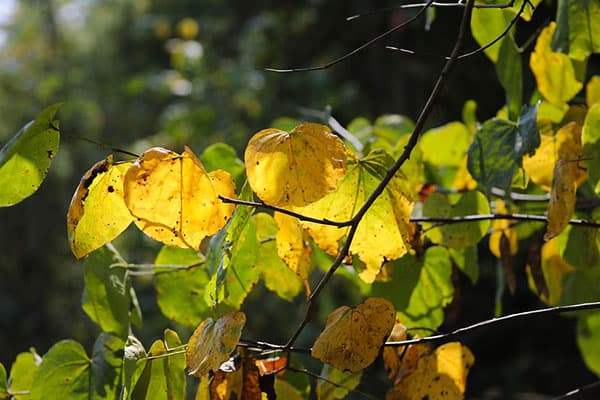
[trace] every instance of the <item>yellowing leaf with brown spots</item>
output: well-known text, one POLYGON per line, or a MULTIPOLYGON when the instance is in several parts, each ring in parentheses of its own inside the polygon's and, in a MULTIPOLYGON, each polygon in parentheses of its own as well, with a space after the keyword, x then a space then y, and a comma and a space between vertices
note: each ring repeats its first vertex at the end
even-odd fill
POLYGON ((467 347, 458 342, 450 342, 439 347, 431 354, 421 357, 418 362, 417 370, 412 373, 387 392, 386 399, 419 400, 425 399, 432 400, 463 400, 468 373, 474 362, 474 356, 467 347))
POLYGON ((547 214, 548 216, 548 223, 547 230, 544 236, 544 240, 548 240, 558 235, 567 225, 574 212, 576 196, 576 191, 579 183, 584 181, 588 176, 587 172, 580 160, 583 156, 581 137, 581 126, 575 122, 571 122, 560 129, 559 132, 563 132, 570 140, 565 141, 558 149, 558 159, 554 167, 554 171, 551 191, 547 214))
MULTIPOLYGON (((552 182, 556 163, 561 157, 566 160, 576 160, 583 157, 581 134, 581 126, 574 121, 558 129, 555 133, 545 134, 541 134, 541 143, 533 156, 524 155, 522 164, 525 171, 534 183, 544 189, 550 191, 552 187, 552 182)), ((587 173, 581 168, 577 176, 577 185, 581 184, 587 177, 587 173)))
POLYGON ((132 162, 114 164, 111 155, 108 158, 97 163, 84 174, 72 198, 67 215, 67 227, 69 240, 72 252, 79 259, 90 253, 116 237, 127 228, 133 219, 123 199, 123 182, 124 176, 132 162))
POLYGON ((226 363, 216 372, 209 385, 210 400, 260 400, 264 398, 261 393, 259 370, 255 363, 255 359, 246 356, 242 350, 240 357, 226 363))
POLYGON ((556 27, 556 23, 552 22, 549 26, 542 30, 537 40, 535 48, 530 59, 530 66, 537 82, 539 92, 543 95, 546 100, 555 105, 561 106, 576 95, 581 89, 583 85, 575 78, 575 69, 571 60, 567 54, 552 51, 551 44, 553 34, 556 27))
POLYGON ((277 227, 276 242, 277 254, 292 271, 301 278, 305 286, 308 295, 310 295, 310 288, 308 282, 308 278, 311 268, 311 249, 308 243, 308 235, 302 227, 297 218, 281 213, 275 212, 274 219, 277 227))
MULTIPOLYGON (((419 359, 430 352, 428 344, 414 344, 407 347, 403 346, 385 346, 383 350, 383 359, 387 374, 389 379, 396 384, 406 376, 409 375, 417 369, 419 359)), ((407 327, 397 320, 387 341, 403 341, 407 339, 407 327)))
POLYGON ((245 163, 248 182, 259 198, 268 204, 278 206, 304 206, 318 200, 335 189, 339 180, 343 178, 346 172, 346 149, 341 140, 330 131, 327 126, 311 123, 304 123, 296 126, 290 133, 276 129, 268 129, 260 131, 251 138, 245 151, 245 163))
POLYGON ((181 155, 162 148, 152 148, 143 153, 127 172, 124 184, 125 201, 138 227, 149 236, 170 246, 189 247, 198 250, 201 242, 205 237, 216 233, 225 225, 233 213, 234 205, 221 202, 218 197, 219 194, 229 197, 235 196, 235 186, 231 176, 226 171, 218 170, 208 173, 190 149, 186 147, 181 155))
POLYGON ((380 349, 389 335, 394 325, 395 319, 395 311, 393 305, 388 301, 382 298, 367 298, 364 302, 355 307, 342 306, 333 311, 328 317, 325 328, 316 340, 311 351, 312 356, 343 371, 357 372, 367 367, 375 360, 380 349))
MULTIPOLYGON (((518 251, 518 240, 516 231, 513 226, 515 222, 508 220, 494 220, 492 223, 491 232, 489 240, 489 244, 490 252, 498 258, 501 258, 501 253, 500 244, 503 234, 508 241, 511 255, 515 255, 518 251)), ((507 210, 503 201, 499 199, 496 202, 495 214, 506 214, 507 210)))
MULTIPOLYGON (((373 282, 384 262, 400 258, 408 251, 410 239, 410 225, 409 220, 413 205, 412 192, 404 178, 399 174, 394 177, 364 216, 359 224, 353 241, 350 247, 350 253, 357 255, 367 268, 360 272, 361 279, 368 283, 373 282)), ((318 201, 305 207, 294 209, 299 213, 321 219, 327 219, 333 221, 345 221, 352 218, 376 187, 393 161, 386 152, 373 152, 361 160, 350 160, 346 177, 340 183, 337 190, 318 201)), ((333 256, 337 255, 340 241, 346 235, 348 228, 339 228, 313 223, 301 222, 319 247, 333 256)))
POLYGON ((214 321, 211 317, 200 323, 190 338, 186 352, 186 361, 189 374, 201 378, 210 371, 216 372, 224 361, 229 359, 231 353, 235 348, 239 340, 246 321, 245 313, 241 312, 232 312, 214 321))

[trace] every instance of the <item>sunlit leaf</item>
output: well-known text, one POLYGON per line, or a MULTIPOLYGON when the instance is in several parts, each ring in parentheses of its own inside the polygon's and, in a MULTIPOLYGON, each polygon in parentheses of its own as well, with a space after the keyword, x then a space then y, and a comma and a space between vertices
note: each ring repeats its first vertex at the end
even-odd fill
POLYGON ((67 229, 72 252, 79 259, 90 253, 115 238, 127 228, 133 219, 123 199, 123 186, 124 176, 132 162, 114 164, 111 155, 106 159, 98 162, 84 174, 73 196, 67 215, 67 229))
POLYGON ((181 345, 179 338, 174 331, 167 329, 164 334, 165 340, 157 340, 153 343, 148 352, 148 358, 132 392, 131 399, 138 399, 161 398, 168 399, 178 399, 185 398, 185 358, 183 354, 176 354, 168 355, 169 349, 177 347, 181 345), (153 359, 150 357, 158 357, 153 359))
POLYGON ((506 97, 505 103, 508 109, 510 119, 513 120, 518 117, 522 103, 522 95, 523 87, 521 54, 519 51, 513 35, 507 35, 501 40, 501 44, 499 50, 498 59, 495 66, 498 78, 505 91, 506 97))
MULTIPOLYGON (((489 247, 492 254, 498 258, 501 258, 500 243, 503 235, 508 239, 510 254, 515 255, 518 250, 518 240, 517 233, 513 226, 515 222, 508 220, 503 220, 499 219, 492 222, 491 231, 489 239, 489 247)), ((495 214, 507 214, 506 206, 502 200, 498 199, 495 203, 495 214)))
POLYGON ((385 139, 391 144, 397 143, 400 138, 412 132, 414 128, 414 122, 405 116, 396 114, 387 114, 377 117, 373 126, 373 135, 385 139))
POLYGON ((600 103, 595 103, 589 110, 586 116, 582 132, 583 155, 586 159, 586 163, 591 181, 596 193, 600 194, 600 103))
MULTIPOLYGON (((28 393, 31 388, 36 370, 38 369, 41 359, 41 357, 35 353, 35 350, 31 349, 31 351, 18 354, 15 361, 11 367, 10 372, 10 392, 14 394, 13 397, 16 400, 24 400, 29 399, 29 394, 18 394, 21 393, 28 393)), ((0 390, 0 399, 2 394, 0 390)))
POLYGON ((265 285, 268 289, 275 292, 280 297, 287 300, 292 300, 302 289, 302 282, 299 276, 294 273, 281 259, 277 253, 275 238, 277 230, 274 219, 269 214, 263 213, 258 213, 253 216, 255 221, 257 238, 260 244, 259 253, 258 266, 265 285))
POLYGON ((153 277, 154 284, 156 289, 158 305, 165 316, 183 325, 190 327, 195 327, 212 311, 209 306, 204 300, 204 295, 209 279, 205 266, 200 264, 201 260, 193 250, 173 247, 164 246, 156 257, 155 262, 157 269, 153 277), (160 269, 160 265, 168 265, 173 268, 160 269), (177 266, 182 269, 172 269, 177 266))
POLYGON ((311 123, 304 123, 294 128, 290 133, 274 129, 261 130, 251 138, 245 152, 245 162, 248 181, 253 190, 265 203, 277 206, 304 206, 318 200, 335 189, 339 180, 344 177, 346 170, 346 150, 341 140, 330 131, 327 126, 311 123))
POLYGON ((584 61, 590 54, 600 52, 600 25, 597 20, 600 20, 600 4, 596 1, 566 0, 558 0, 558 7, 557 22, 559 25, 556 29, 564 31, 563 36, 559 42, 553 41, 554 47, 566 53, 572 58, 576 60, 584 61))
POLYGON ((466 153, 470 143, 472 134, 464 124, 460 122, 452 122, 445 125, 430 130, 424 133, 419 142, 419 146, 423 152, 423 159, 434 166, 459 167, 461 162, 462 158, 466 153))
POLYGON ((476 245, 462 249, 448 249, 452 260, 454 264, 458 268, 467 275, 473 284, 477 283, 479 277, 479 273, 478 254, 476 245))
MULTIPOLYGON (((407 252, 409 240, 409 219, 413 204, 410 189, 406 188, 406 182, 401 175, 396 175, 361 220, 350 248, 350 252, 358 257, 367 266, 360 274, 361 279, 368 283, 374 280, 384 261, 397 259, 407 252)), ((353 217, 356 212, 379 183, 392 161, 390 156, 382 152, 373 152, 362 160, 352 161, 349 165, 346 177, 341 181, 337 190, 311 205, 296 209, 299 213, 321 219, 336 221, 344 221, 353 217)), ((337 255, 340 240, 345 236, 348 228, 339 228, 319 224, 302 222, 317 245, 331 255, 337 255)))
POLYGON ((577 339, 577 344, 580 350, 581 355, 588 368, 598 375, 600 374, 600 313, 595 312, 582 315, 578 318, 577 323, 576 335, 577 339))
POLYGON ((277 226, 276 241, 277 252, 279 256, 294 273, 299 276, 305 286, 308 294, 310 292, 308 278, 311 268, 311 250, 308 244, 308 235, 301 226, 298 219, 281 213, 274 213, 274 220, 277 226))
POLYGON ((112 246, 105 246, 92 253, 83 263, 85 287, 82 297, 82 308, 91 319, 98 324, 103 331, 111 333, 123 338, 127 337, 131 319, 130 312, 135 295, 131 285, 131 281, 124 268, 112 267, 116 264, 125 264, 125 262, 112 246))
POLYGON ((0 363, 0 399, 6 399, 10 398, 10 395, 8 391, 8 387, 6 370, 4 366, 0 363))
POLYGON ((211 318, 206 319, 198 326, 189 340, 186 355, 187 366, 189 374, 199 377, 202 377, 210 371, 217 371, 222 363, 228 359, 231 353, 235 348, 238 342, 247 318, 243 312, 232 312, 222 317, 215 321, 211 318))
POLYGON ((591 77, 586 86, 586 102, 587 106, 591 108, 591 107, 597 103, 600 103, 600 75, 596 75, 591 77))
POLYGON ((426 399, 433 400, 458 400, 463 399, 466 386, 466 382, 469 371, 474 363, 474 356, 467 347, 458 342, 451 342, 438 347, 432 354, 423 357, 419 360, 417 370, 408 376, 386 393, 386 399, 395 399, 418 400, 426 399))
POLYGON ((224 143, 216 143, 206 148, 199 157, 202 163, 207 171, 213 171, 221 169, 229 173, 235 182, 237 188, 241 188, 244 181, 244 174, 245 170, 244 163, 238 158, 234 148, 224 143))
MULTIPOLYGON (((561 303, 563 288, 563 280, 564 276, 569 274, 574 271, 574 268, 566 262, 560 255, 556 238, 548 241, 542 246, 541 257, 541 265, 544 279, 546 283, 548 293, 548 297, 542 293, 537 293, 540 298, 549 305, 557 305, 561 303)), ((536 291, 535 285, 530 280, 530 286, 532 290, 536 291)))
POLYGON ((55 104, 45 109, 38 114, 35 119, 27 124, 0 149, 0 207, 11 206, 23 200, 31 195, 38 189, 45 178, 52 160, 58 151, 60 132, 56 129, 58 122, 52 120, 62 104, 55 104))
POLYGON ((559 132, 563 132, 571 139, 559 147, 558 154, 558 159, 555 164, 552 185, 548 207, 548 226, 544 239, 548 240, 558 235, 567 225, 574 212, 576 196, 576 191, 578 184, 587 178, 587 170, 581 165, 579 160, 582 158, 581 127, 574 122, 571 122, 560 129, 559 132))
MULTIPOLYGON (((457 249, 469 247, 475 245, 487 232, 490 226, 490 221, 474 221, 472 222, 464 222, 449 224, 445 224, 438 226, 434 223, 424 223, 425 235, 434 243, 457 249)), ((465 192, 455 204, 451 204, 446 196, 440 193, 434 193, 428 197, 423 206, 423 212, 424 216, 445 218, 481 214, 490 214, 489 202, 481 192, 465 192)))
MULTIPOLYGON (((417 369, 419 359, 430 352, 428 344, 414 344, 407 347, 403 346, 384 346, 383 357, 384 365, 388 373, 388 377, 395 385, 417 369)), ((402 341, 407 339, 406 333, 408 329, 401 323, 397 320, 394 328, 387 341, 402 341)))
POLYGON ((369 366, 375 359, 381 347, 389 335, 393 327, 395 319, 394 308, 390 302, 382 298, 367 298, 364 302, 355 307, 342 306, 333 311, 328 317, 326 327, 316 340, 311 351, 312 356, 343 371, 357 372, 369 366))
POLYGON ((218 198, 219 194, 233 198, 235 188, 231 175, 224 171, 218 170, 208 173, 194 154, 186 147, 181 155, 162 148, 153 148, 144 152, 126 173, 124 185, 125 203, 134 217, 136 225, 149 236, 168 245, 180 247, 188 247, 198 250, 201 242, 204 238, 217 232, 226 224, 233 212, 235 206, 221 202, 218 198))
POLYGON ((600 233, 597 228, 581 226, 567 226, 561 234, 556 239, 559 252, 566 262, 577 268, 591 268, 600 267, 600 233))
POLYGON ((392 263, 389 268, 392 274, 392 280, 388 282, 374 282, 372 291, 373 295, 381 296, 390 300, 393 304, 401 321, 408 327, 415 327, 437 329, 443 321, 444 317, 443 307, 452 301, 454 291, 451 277, 452 271, 450 256, 446 248, 439 246, 434 246, 427 249, 423 256, 419 257, 409 254, 392 263))
MULTIPOLYGON (((471 23, 471 31, 475 39, 480 46, 487 45, 500 36, 512 19, 512 13, 507 10, 499 9, 489 9, 474 9, 472 14, 471 23)), ((492 62, 497 62, 502 40, 484 50, 485 54, 489 57, 492 62)))
POLYGON ((209 385, 210 396, 210 400, 237 400, 241 399, 248 400, 262 400, 261 387, 259 381, 259 372, 252 358, 243 356, 238 358, 232 363, 233 370, 226 370, 221 369, 217 370, 209 385))
POLYGON ((582 83, 577 80, 573 63, 566 54, 552 51, 551 44, 552 36, 557 24, 553 22, 543 29, 538 38, 533 52, 530 59, 530 66, 537 82, 539 92, 543 95, 546 100, 555 105, 562 105, 576 95, 582 89, 582 83))
POLYGON ((362 377, 362 371, 354 372, 344 372, 337 369, 328 364, 324 364, 320 376, 324 378, 317 381, 316 391, 318 400, 332 400, 343 399, 349 393, 357 387, 362 377))

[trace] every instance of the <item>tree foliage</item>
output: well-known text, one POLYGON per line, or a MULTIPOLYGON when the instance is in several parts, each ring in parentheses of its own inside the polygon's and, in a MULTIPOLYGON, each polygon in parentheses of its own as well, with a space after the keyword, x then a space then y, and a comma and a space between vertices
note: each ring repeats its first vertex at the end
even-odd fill
MULTIPOLYGON (((559 0, 556 20, 540 28, 530 55, 515 43, 517 28, 530 23, 536 2, 519 1, 506 8, 479 2, 456 3, 463 13, 456 45, 415 123, 405 116, 385 115, 372 122, 359 117, 344 127, 325 111, 319 123, 282 120, 250 137, 241 161, 235 149, 223 143, 204 148, 198 157, 187 145, 181 152, 153 146, 138 155, 103 144, 112 152, 89 168, 76 188, 67 215, 68 240, 75 258, 82 260, 85 287, 81 307, 101 331, 90 354, 74 340, 59 341, 40 358, 34 350, 19 355, 9 371, 0 364, 0 398, 112 398, 178 398, 223 399, 302 398, 337 399, 353 393, 371 396, 357 388, 368 369, 386 368, 388 377, 386 399, 461 399, 466 394, 469 370, 477 367, 477 354, 456 340, 433 348, 423 342, 443 341, 450 335, 436 334, 448 314, 447 309, 457 295, 456 276, 462 272, 475 283, 479 276, 478 245, 487 242, 501 269, 499 293, 506 287, 513 293, 517 283, 512 263, 521 246, 528 246, 527 276, 531 291, 549 306, 576 306, 547 310, 589 310, 569 315, 577 320, 576 338, 584 360, 592 372, 600 376, 600 324, 594 308, 599 307, 597 290, 600 279, 600 240, 597 232, 599 183, 598 165, 600 77, 585 74, 589 59, 600 50, 600 5, 597 1, 559 0), (432 107, 458 59, 472 55, 459 53, 468 30, 495 67, 497 78, 505 92, 505 106, 486 122, 477 120, 472 102, 464 105, 463 121, 452 121, 422 132, 432 107), (247 322, 256 317, 240 310, 259 282, 285 301, 306 296, 305 316, 290 329, 288 342, 280 345, 244 335, 247 322), (172 321, 194 330, 186 343, 175 330, 168 329, 147 348, 135 335, 143 320, 133 281, 137 275, 151 275, 161 313, 172 321), (311 347, 299 347, 298 340, 314 322, 314 307, 336 274, 361 290, 360 304, 338 305, 312 332, 311 347), (156 257, 141 264, 127 262, 113 243, 133 223, 140 233, 162 245, 156 257), (533 93, 524 93, 527 64, 535 80, 533 93), (542 204, 545 214, 529 212, 532 204, 542 204), (323 364, 319 375, 304 365, 323 364), (306 376, 319 380, 311 386, 306 376)), ((65 134, 55 117, 60 103, 45 108, 0 150, 0 207, 8 207, 24 200, 39 188, 59 148, 59 138, 65 134)), ((180 29, 184 39, 198 34, 193 21, 182 21, 180 29)), ((432 1, 420 7, 432 19, 432 1)), ((173 50, 175 62, 185 63, 185 56, 173 50)), ((183 92, 187 86, 181 81, 172 88, 183 92)))

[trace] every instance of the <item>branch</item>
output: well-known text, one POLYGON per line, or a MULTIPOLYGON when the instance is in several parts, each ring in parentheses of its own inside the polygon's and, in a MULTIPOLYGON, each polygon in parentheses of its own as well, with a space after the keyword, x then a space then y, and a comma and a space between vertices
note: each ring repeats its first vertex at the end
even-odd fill
POLYGON ((264 70, 269 72, 284 73, 303 72, 327 69, 353 56, 368 47, 380 40, 403 28, 417 20, 432 4, 434 0, 429 0, 414 16, 403 23, 397 25, 377 36, 351 51, 338 58, 320 66, 316 66, 301 68, 280 69, 274 68, 264 68, 264 70))
POLYGON ((351 389, 343 385, 336 382, 330 380, 322 376, 307 369, 299 369, 292 367, 288 366, 286 369, 292 372, 303 373, 308 375, 315 379, 321 380, 329 384, 342 389, 359 394, 368 399, 378 400, 377 398, 369 394, 356 389, 351 389))
POLYGON ((427 101, 415 123, 415 127, 401 155, 390 168, 387 172, 386 175, 371 194, 357 213, 353 218, 346 240, 336 259, 328 271, 319 282, 317 286, 309 298, 308 305, 304 318, 286 345, 286 348, 291 347, 307 324, 313 309, 315 302, 323 288, 341 264, 349 252, 349 249, 359 224, 366 213, 407 159, 409 158, 412 151, 417 144, 419 136, 432 110, 433 105, 438 98, 446 82, 460 50, 465 39, 467 30, 470 23, 474 0, 468 0, 467 6, 465 7, 456 42, 452 52, 451 57, 445 64, 429 96, 427 101))
POLYGON ((576 389, 557 397, 555 397, 551 400, 567 400, 584 399, 597 398, 600 393, 600 380, 576 389), (597 396, 590 396, 595 393, 597 396))
POLYGON ((130 151, 118 148, 101 142, 78 135, 69 133, 62 130, 56 126, 52 123, 50 123, 50 127, 61 134, 72 139, 93 144, 99 147, 109 151, 113 153, 119 153, 131 156, 137 158, 139 157, 139 155, 130 151))
MULTIPOLYGON (((471 215, 452 217, 415 217, 410 219, 411 222, 417 222, 421 223, 424 222, 431 223, 452 224, 456 223, 489 220, 510 220, 542 222, 547 223, 549 217, 542 215, 516 214, 478 214, 476 215, 471 215)), ((579 219, 571 219, 569 222, 570 225, 600 228, 600 223, 596 222, 579 219)))

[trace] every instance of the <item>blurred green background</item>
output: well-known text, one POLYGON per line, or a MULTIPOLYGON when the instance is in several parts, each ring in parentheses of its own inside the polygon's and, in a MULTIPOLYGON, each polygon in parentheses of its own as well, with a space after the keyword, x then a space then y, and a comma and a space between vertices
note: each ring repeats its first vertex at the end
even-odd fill
MULTIPOLYGON (((345 16, 398 4, 392 1, 322 0, 297 1, 189 0, 0 0, 0 146, 44 107, 55 102, 65 102, 59 113, 63 133, 61 149, 48 178, 36 195, 13 207, 0 209, 0 362, 9 367, 16 355, 33 345, 41 355, 56 341, 72 337, 90 348, 98 332, 81 310, 80 301, 83 285, 81 266, 69 252, 64 219, 70 198, 82 174, 95 162, 107 156, 105 149, 77 140, 78 135, 138 153, 151 146, 164 146, 180 152, 186 144, 199 155, 208 144, 223 141, 235 147, 241 157, 247 138, 281 116, 303 119, 302 108, 322 110, 328 105, 342 125, 361 115, 373 120, 379 115, 397 112, 415 120, 454 41, 460 10, 440 9, 429 32, 420 21, 328 70, 284 75, 264 72, 261 67, 302 67, 324 63, 339 56, 414 14, 411 10, 392 10, 346 22, 345 16), (411 56, 384 49, 387 44, 413 49, 419 55, 411 56)), ((462 338, 475 353, 476 363, 469 379, 468 395, 483 398, 546 398, 522 393, 558 394, 592 381, 575 345, 572 320, 553 317, 494 328, 462 338)), ((427 125, 431 126, 459 119, 464 101, 476 99, 480 121, 491 117, 503 105, 504 95, 495 77, 493 65, 481 54, 459 62, 427 125)), ((273 298, 259 286, 244 306, 250 317, 248 337, 283 342, 293 330, 303 311, 301 298, 292 304, 273 298)), ((442 330, 448 330, 493 316, 496 266, 481 247, 481 281, 475 286, 458 276, 459 294, 442 330)), ((150 281, 140 278, 135 283, 144 313, 144 328, 138 334, 146 344, 162 335, 162 329, 172 325, 159 313, 150 281)), ((150 262, 159 246, 131 231, 117 245, 129 262, 150 262)), ((358 302, 358 291, 336 276, 322 297, 320 312, 326 315, 334 306, 358 302)), ((522 262, 516 268, 520 278, 516 296, 505 295, 505 313, 542 306, 527 289, 522 262)), ((519 43, 555 13, 553 2, 541 5, 531 24, 519 28, 519 43)), ((363 386, 386 385, 383 375, 369 374, 363 386)))

